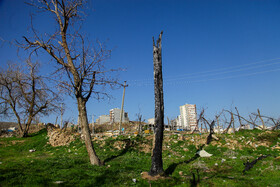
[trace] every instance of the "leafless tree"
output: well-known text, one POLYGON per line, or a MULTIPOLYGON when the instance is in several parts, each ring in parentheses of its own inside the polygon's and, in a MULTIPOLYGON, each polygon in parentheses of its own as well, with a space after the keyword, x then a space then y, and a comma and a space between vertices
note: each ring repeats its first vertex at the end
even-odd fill
POLYGON ((94 165, 102 165, 102 163, 96 154, 91 139, 88 119, 87 114, 86 104, 91 97, 99 99, 109 95, 104 90, 106 86, 113 86, 117 84, 116 80, 111 77, 113 70, 106 70, 104 63, 110 56, 111 50, 106 50, 104 44, 97 42, 93 46, 93 43, 89 43, 81 32, 75 29, 80 27, 84 14, 82 11, 85 4, 85 0, 37 0, 32 2, 29 4, 48 14, 56 23, 56 32, 40 34, 33 28, 33 37, 24 37, 25 41, 20 43, 23 48, 31 50, 31 54, 35 53, 38 51, 45 51, 53 60, 58 66, 56 71, 60 72, 68 78, 60 80, 60 85, 67 90, 75 97, 77 104, 82 132, 85 139, 85 143, 90 160, 90 163, 94 165))
POLYGON ((140 111, 139 109, 139 111, 136 115, 138 124, 138 133, 141 137, 142 133, 142 126, 143 120, 142 119, 142 115, 140 111))
POLYGON ((216 122, 217 124, 219 134, 221 132, 220 129, 221 129, 220 124, 220 118, 223 113, 223 109, 219 114, 215 115, 216 122))
POLYGON ((275 118, 263 115, 260 114, 260 110, 258 108, 258 112, 257 114, 255 113, 250 114, 252 115, 259 118, 261 120, 262 124, 262 126, 258 126, 259 128, 262 127, 263 130, 270 126, 272 131, 273 130, 274 130, 279 128, 280 124, 280 119, 275 119, 275 118), (264 121, 265 120, 267 121, 264 121))
POLYGON ((238 110, 236 106, 235 108, 237 113, 238 121, 239 119, 240 128, 244 128, 244 126, 242 122, 242 119, 241 118, 238 110))
MULTIPOLYGON (((198 118, 197 120, 196 127, 192 130, 191 134, 192 134, 196 131, 194 130, 199 130, 199 122, 201 122, 203 120, 204 116, 205 109, 203 108, 202 108, 198 118)), ((201 129, 202 131, 202 128, 201 129)))
POLYGON ((235 132, 234 117, 234 113, 233 112, 228 110, 224 110, 224 111, 229 113, 230 115, 230 121, 227 128, 225 129, 223 133, 227 133, 230 128, 232 127, 234 132, 235 132))
POLYGON ((52 90, 48 88, 45 78, 39 75, 38 70, 39 63, 32 63, 28 61, 26 62, 28 69, 27 73, 24 70, 24 68, 14 64, 9 66, 7 70, 0 69, 0 97, 1 103, 9 107, 9 113, 5 114, 12 114, 16 117, 18 125, 23 137, 27 137, 29 128, 32 122, 36 116, 40 115, 46 115, 56 109, 55 101, 59 100, 58 94, 52 90))

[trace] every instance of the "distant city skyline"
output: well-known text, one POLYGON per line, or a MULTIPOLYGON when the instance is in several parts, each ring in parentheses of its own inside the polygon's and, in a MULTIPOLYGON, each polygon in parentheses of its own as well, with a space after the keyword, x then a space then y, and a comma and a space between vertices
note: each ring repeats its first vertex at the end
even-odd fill
MULTIPOLYGON (((185 103, 196 103, 198 113, 205 107, 205 115, 211 119, 224 108, 229 109, 237 107, 241 115, 245 116, 260 109, 262 114, 278 118, 280 102, 280 89, 278 85, 280 81, 280 23, 280 2, 275 0, 262 1, 238 0, 233 1, 207 0, 191 0, 187 1, 155 0, 151 1, 145 0, 124 0, 120 1, 112 0, 95 0, 89 1, 81 31, 92 41, 99 40, 106 43, 108 49, 112 49, 112 55, 105 65, 109 68, 121 68, 126 70, 118 72, 120 83, 127 82, 124 110, 128 112, 131 120, 137 119, 136 114, 141 113, 146 120, 154 117, 153 61, 152 46, 152 37, 157 38, 161 31, 163 31, 162 42, 165 118, 174 119, 180 114, 178 107, 185 103)), ((9 61, 20 62, 29 56, 23 51, 17 52, 17 48, 9 43, 18 40, 22 40, 22 35, 31 36, 30 17, 32 13, 34 27, 43 33, 53 30, 54 23, 50 20, 48 15, 39 15, 36 10, 20 0, 1 0, 0 5, 0 66, 4 69, 9 61)), ((93 98, 88 102, 87 107, 89 120, 93 114, 96 118, 113 108, 121 108, 122 89, 107 90, 114 98, 97 101, 93 98)), ((63 119, 77 122, 78 114, 75 100, 65 95, 65 111, 63 119)), ((49 75, 54 69, 53 63, 44 53, 38 52, 38 59, 42 64, 42 74, 49 75)), ((42 118, 43 122, 55 122, 57 115, 53 114, 42 118)))

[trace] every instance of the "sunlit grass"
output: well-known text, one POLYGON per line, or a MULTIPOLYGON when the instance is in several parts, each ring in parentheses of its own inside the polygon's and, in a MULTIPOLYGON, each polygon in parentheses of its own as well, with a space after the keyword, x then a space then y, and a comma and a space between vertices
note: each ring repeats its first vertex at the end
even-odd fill
MULTIPOLYGON (((195 174, 197 182, 202 186, 272 186, 280 184, 280 159, 275 159, 279 154, 279 149, 272 149, 272 146, 277 145, 279 134, 279 130, 270 135, 260 135, 261 131, 247 131, 239 132, 234 135, 223 135, 220 140, 222 143, 227 138, 233 138, 237 139, 243 137, 247 140, 255 138, 257 140, 264 139, 272 142, 270 147, 259 146, 255 149, 246 148, 233 150, 223 147, 219 147, 211 145, 205 147, 204 150, 214 155, 208 158, 194 158, 197 147, 183 140, 179 140, 177 135, 169 136, 169 141, 165 141, 163 155, 164 169, 169 172, 169 177, 163 180, 153 181, 148 181, 141 178, 142 171, 149 171, 151 162, 150 157, 150 153, 145 153, 140 149, 141 145, 146 144, 151 145, 151 141, 141 137, 130 137, 123 136, 115 139, 111 138, 105 139, 103 145, 94 143, 97 153, 101 159, 106 161, 105 166, 94 166, 90 165, 87 153, 84 144, 78 139, 67 146, 53 147, 49 146, 46 129, 28 138, 0 138, 0 186, 52 186, 56 184, 68 186, 129 186, 133 185, 144 186, 156 185, 165 186, 189 186, 195 174), (244 162, 251 161, 262 154, 270 156, 256 163, 252 169, 243 174, 244 162), (131 146, 118 149, 113 145, 117 142, 129 142, 131 146), (30 148, 36 150, 35 152, 29 152, 30 148), (131 180, 136 178, 136 183, 131 180)), ((189 136, 198 136, 196 135, 186 135, 189 136)))

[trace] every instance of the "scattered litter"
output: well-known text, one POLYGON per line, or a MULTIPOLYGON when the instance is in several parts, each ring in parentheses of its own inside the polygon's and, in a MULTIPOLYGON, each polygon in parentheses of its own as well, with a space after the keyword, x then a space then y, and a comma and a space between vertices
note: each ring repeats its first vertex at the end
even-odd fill
POLYGON ((183 175, 183 171, 179 171, 179 175, 182 176, 183 175))
POLYGON ((218 166, 218 163, 215 163, 215 166, 218 166))
POLYGON ((213 155, 208 153, 204 150, 201 150, 196 153, 197 154, 201 157, 210 157, 213 155))
POLYGON ((63 181, 56 181, 53 183, 57 184, 61 184, 65 182, 63 181))
POLYGON ((137 180, 136 179, 132 179, 132 180, 135 184, 137 180))
POLYGON ((33 149, 30 149, 29 152, 35 152, 37 150, 33 149))
POLYGON ((222 159, 221 162, 222 163, 226 161, 226 159, 222 159))

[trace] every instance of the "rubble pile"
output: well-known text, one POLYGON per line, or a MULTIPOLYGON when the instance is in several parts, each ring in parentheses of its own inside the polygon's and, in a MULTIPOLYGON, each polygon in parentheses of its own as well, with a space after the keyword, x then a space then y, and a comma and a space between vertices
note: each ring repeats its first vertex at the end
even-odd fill
POLYGON ((69 130, 56 128, 54 127, 48 127, 47 130, 48 130, 49 144, 50 144, 55 147, 58 146, 64 146, 69 144, 73 141, 78 137, 78 135, 69 130))
POLYGON ((115 148, 119 150, 125 149, 126 145, 126 143, 122 141, 115 141, 113 145, 114 147, 115 148))

